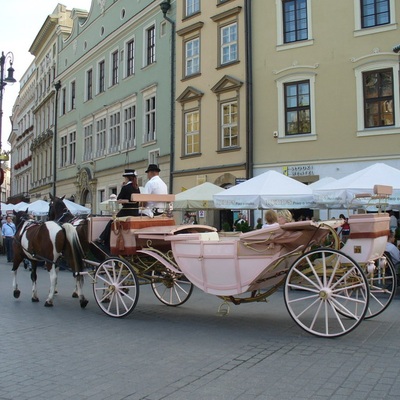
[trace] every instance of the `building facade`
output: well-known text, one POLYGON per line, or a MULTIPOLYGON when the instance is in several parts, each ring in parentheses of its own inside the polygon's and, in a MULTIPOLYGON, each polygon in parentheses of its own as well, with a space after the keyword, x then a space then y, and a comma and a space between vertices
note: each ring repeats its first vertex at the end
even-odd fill
MULTIPOLYGON (((137 172, 140 184, 144 185, 147 179, 145 171, 149 163, 159 164, 162 178, 169 184, 171 136, 171 96, 171 23, 165 19, 158 2, 148 0, 137 2, 127 0, 111 1, 93 2, 89 14, 84 18, 79 9, 72 12, 73 26, 70 37, 58 37, 58 71, 57 80, 61 83, 58 99, 57 122, 57 147, 56 162, 57 168, 56 191, 58 196, 74 196, 77 202, 91 207, 93 213, 98 212, 99 203, 109 198, 110 194, 119 192, 122 180, 121 176, 125 168, 134 168, 137 172)), ((174 18, 174 6, 168 10, 168 18, 174 18)))
POLYGON ((29 52, 35 56, 36 72, 36 87, 35 106, 33 111, 34 117, 34 123, 33 127, 34 137, 31 144, 31 164, 32 168, 30 196, 36 198, 45 199, 52 190, 55 180, 54 173, 56 170, 54 163, 55 140, 56 140, 55 130, 56 118, 55 120, 56 97, 55 83, 57 74, 58 43, 57 38, 69 36, 72 27, 71 10, 68 10, 63 4, 58 4, 54 11, 47 17, 31 46, 29 52))
POLYGON ((309 183, 325 177, 340 178, 377 162, 383 162, 400 169, 400 108, 399 85, 399 56, 393 52, 393 47, 399 43, 400 5, 395 1, 338 0, 333 2, 324 2, 313 0, 268 0, 260 2, 253 1, 252 15, 253 37, 254 119, 254 175, 273 169, 305 182, 309 183))
MULTIPOLYGON (((100 202, 119 191, 123 168, 136 168, 141 185, 145 184, 145 168, 150 163, 160 164, 162 178, 167 182, 171 193, 178 193, 206 181, 227 187, 272 169, 307 183, 326 177, 340 178, 376 162, 383 162, 400 169, 400 131, 399 54, 392 49, 400 43, 399 29, 400 5, 394 0, 338 0, 331 2, 312 0, 210 0, 153 1, 106 0, 92 2, 90 11, 75 10, 68 12, 61 4, 46 21, 30 49, 35 54, 37 95, 35 101, 33 126, 31 195, 39 197, 54 189, 59 196, 73 197, 96 213, 100 202), (67 16, 63 21, 53 19, 57 12, 67 16), (56 153, 52 152, 56 137, 56 153)), ((22 123, 11 140, 15 141, 28 128, 22 123)), ((17 109, 21 120, 29 107, 17 109)), ((17 164, 26 158, 15 154, 17 164)), ((21 183, 15 194, 26 187, 21 183)))
POLYGON ((36 86, 36 66, 33 61, 20 80, 20 89, 18 97, 13 107, 12 120, 12 131, 8 139, 11 147, 10 155, 13 183, 7 200, 14 204, 22 201, 28 202, 30 197, 32 166, 31 146, 34 136, 34 117, 36 86))

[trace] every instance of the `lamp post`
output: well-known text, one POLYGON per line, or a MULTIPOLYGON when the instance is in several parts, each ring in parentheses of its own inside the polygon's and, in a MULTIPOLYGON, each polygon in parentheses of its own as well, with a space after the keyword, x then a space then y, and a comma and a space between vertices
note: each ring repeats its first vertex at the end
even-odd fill
MULTIPOLYGON (((0 196, 2 193, 1 186, 4 181, 4 172, 1 166, 1 162, 9 159, 7 154, 4 153, 2 147, 2 129, 3 107, 3 97, 4 89, 7 84, 11 84, 17 82, 13 76, 14 70, 12 66, 14 60, 14 56, 12 52, 9 52, 5 54, 2 51, 0 59, 0 196), (7 59, 10 65, 6 72, 8 72, 7 77, 4 78, 5 66, 7 59)), ((0 200, 3 201, 2 197, 0 200)))
POLYGON ((163 0, 159 5, 161 10, 163 14, 163 18, 171 24, 171 74, 170 78, 171 84, 171 92, 170 103, 171 101, 170 130, 171 137, 170 144, 170 183, 169 187, 170 193, 173 193, 174 164, 175 154, 175 100, 175 23, 172 19, 167 16, 167 14, 171 7, 171 0, 163 0))
POLYGON ((54 85, 55 91, 56 89, 55 98, 54 119, 53 145, 53 195, 55 198, 56 194, 56 186, 57 166, 57 137, 58 133, 57 131, 58 109, 58 97, 59 91, 61 87, 61 81, 57 81, 54 85))

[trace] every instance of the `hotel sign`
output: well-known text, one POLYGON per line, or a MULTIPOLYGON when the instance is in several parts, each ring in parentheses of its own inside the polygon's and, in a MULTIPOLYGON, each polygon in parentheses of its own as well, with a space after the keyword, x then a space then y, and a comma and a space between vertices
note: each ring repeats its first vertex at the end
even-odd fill
POLYGON ((304 176, 314 175, 314 170, 313 165, 304 165, 300 166, 287 166, 283 167, 283 173, 284 175, 293 177, 304 176))

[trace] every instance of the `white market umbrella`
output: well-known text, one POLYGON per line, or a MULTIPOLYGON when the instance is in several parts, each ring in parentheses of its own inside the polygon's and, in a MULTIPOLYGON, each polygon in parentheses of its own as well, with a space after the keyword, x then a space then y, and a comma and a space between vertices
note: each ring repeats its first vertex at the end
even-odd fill
POLYGON ((266 209, 270 208, 279 209, 292 209, 307 208, 314 207, 312 189, 308 186, 294 179, 273 170, 271 170, 230 188, 213 196, 216 208, 237 209, 266 209))
POLYGON ((2 215, 4 215, 15 210, 15 205, 11 204, 6 204, 1 202, 0 204, 1 210, 2 215))
POLYGON ((336 181, 336 179, 332 177, 325 177, 308 185, 310 187, 314 190, 322 188, 327 185, 332 183, 336 181))
POLYGON ((384 185, 393 187, 393 193, 386 202, 390 205, 400 205, 400 170, 382 163, 378 163, 344 177, 314 190, 314 194, 315 202, 331 208, 335 208, 339 205, 346 207, 354 206, 356 208, 361 205, 366 204, 368 200, 363 199, 354 200, 355 195, 365 193, 374 194, 374 185, 384 185))
POLYGON ((90 214, 91 211, 90 208, 85 207, 81 205, 66 199, 62 200, 70 212, 74 215, 86 215, 90 214))
MULTIPOLYGON (((28 204, 28 213, 32 214, 36 216, 47 216, 49 211, 49 204, 47 201, 41 200, 36 200, 35 202, 28 204)), ((24 211, 27 209, 23 210, 24 211)))
POLYGON ((29 203, 27 203, 22 201, 20 202, 15 205, 14 204, 14 209, 17 213, 19 211, 24 211, 29 207, 29 203))
POLYGON ((219 186, 216 185, 209 182, 204 183, 179 193, 175 195, 174 209, 196 209, 198 210, 215 209, 213 195, 225 190, 219 186))

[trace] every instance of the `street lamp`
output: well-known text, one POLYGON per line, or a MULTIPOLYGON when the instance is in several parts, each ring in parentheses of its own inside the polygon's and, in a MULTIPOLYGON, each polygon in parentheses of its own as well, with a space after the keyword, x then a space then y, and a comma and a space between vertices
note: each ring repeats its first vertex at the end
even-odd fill
POLYGON ((172 19, 167 16, 167 14, 171 7, 171 0, 163 0, 159 5, 161 10, 163 14, 163 18, 171 24, 171 75, 170 79, 171 83, 171 87, 170 94, 171 94, 170 101, 171 106, 170 117, 170 170, 169 185, 170 193, 173 193, 173 185, 175 158, 175 132, 174 134, 175 128, 175 39, 175 23, 172 19))
MULTIPOLYGON (((4 179, 4 172, 1 166, 1 162, 9 159, 7 154, 4 153, 2 147, 2 129, 3 107, 3 95, 4 89, 7 83, 12 84, 16 82, 15 78, 13 76, 14 70, 12 66, 13 65, 14 57, 13 53, 9 52, 5 54, 2 51, 0 59, 0 187, 3 183, 4 179), (10 67, 6 70, 8 71, 7 77, 4 77, 4 72, 5 64, 8 59, 10 67)), ((0 195, 1 193, 1 187, 0 189, 0 195)))

